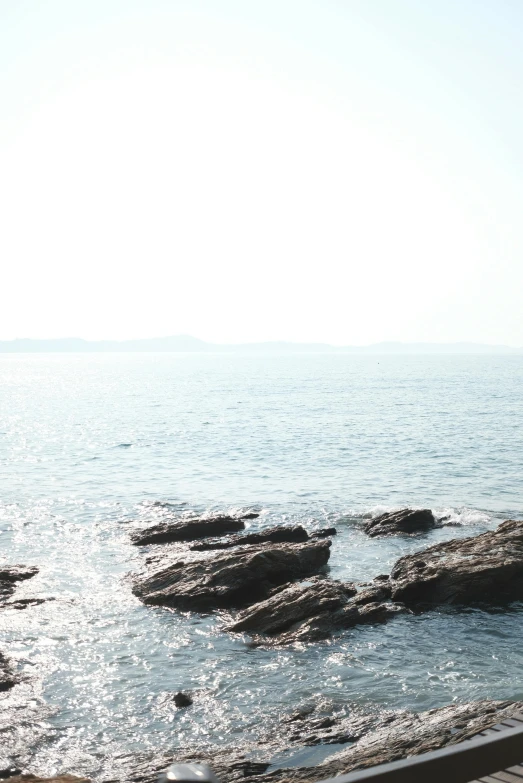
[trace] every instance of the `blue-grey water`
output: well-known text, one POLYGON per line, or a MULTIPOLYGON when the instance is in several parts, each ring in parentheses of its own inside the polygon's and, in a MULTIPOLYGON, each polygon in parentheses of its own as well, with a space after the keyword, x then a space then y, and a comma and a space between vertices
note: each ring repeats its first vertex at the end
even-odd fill
MULTIPOLYGON (((1 644, 31 683, 35 716, 43 703, 51 708, 41 723, 41 738, 21 732, 12 741, 19 749, 31 737, 31 770, 48 773, 57 770, 97 773, 102 755, 124 751, 170 751, 179 746, 233 743, 276 725, 280 715, 312 701, 336 710, 402 708, 421 710, 455 701, 485 698, 523 699, 523 608, 498 613, 434 611, 422 616, 402 616, 386 625, 351 629, 330 642, 283 650, 254 649, 218 629, 220 618, 146 608, 132 595, 127 574, 139 568, 144 555, 128 544, 129 529, 140 520, 151 521, 165 512, 155 501, 173 503, 173 512, 256 508, 263 512, 253 527, 281 522, 337 526, 330 564, 332 578, 362 580, 387 571, 398 556, 441 540, 483 532, 507 518, 523 518, 523 356, 438 356, 258 355, 95 354, 89 355, 5 355, 0 357, 0 559, 39 566, 39 575, 18 587, 18 596, 53 597, 52 601, 20 611, 0 611, 1 644), (455 523, 421 537, 369 540, 360 530, 363 516, 406 505, 429 506, 455 523), (189 710, 176 710, 166 695, 182 688, 196 692, 195 704, 189 710)), ((5 706, 15 709, 23 685, 1 696, 5 706)))

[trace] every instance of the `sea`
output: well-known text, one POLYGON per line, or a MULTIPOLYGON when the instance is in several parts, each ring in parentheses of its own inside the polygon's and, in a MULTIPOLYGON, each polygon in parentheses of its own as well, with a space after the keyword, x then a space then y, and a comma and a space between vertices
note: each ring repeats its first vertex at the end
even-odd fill
POLYGON ((0 562, 37 565, 39 575, 19 585, 16 596, 50 599, 24 610, 0 610, 0 646, 15 662, 24 682, 0 697, 5 752, 26 760, 26 768, 44 775, 62 771, 98 776, 107 759, 123 754, 176 754, 176 749, 246 744, 264 732, 276 731, 282 716, 312 704, 339 714, 397 709, 420 710, 477 699, 523 699, 523 606, 515 604, 503 610, 436 609, 425 614, 399 616, 386 624, 353 628, 328 641, 285 649, 253 648, 248 638, 224 633, 222 614, 200 615, 144 606, 132 593, 130 575, 143 567, 144 553, 131 545, 129 532, 137 526, 190 513, 259 511, 260 517, 247 523, 251 529, 277 524, 302 524, 309 529, 336 526, 328 575, 341 580, 365 580, 387 572, 399 557, 440 541, 479 534, 510 518, 523 519, 523 356, 515 355, 173 354, 14 354, 0 355, 0 562), (420 536, 369 539, 362 530, 362 521, 380 512, 405 507, 427 507, 446 520, 442 527, 420 536), (195 703, 188 709, 175 709, 172 693, 190 690, 195 703))

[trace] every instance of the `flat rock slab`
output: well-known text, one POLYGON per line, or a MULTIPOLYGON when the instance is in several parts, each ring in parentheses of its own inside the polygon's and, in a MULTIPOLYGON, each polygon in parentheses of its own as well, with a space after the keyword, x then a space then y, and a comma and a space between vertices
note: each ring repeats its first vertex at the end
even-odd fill
POLYGON ((133 591, 145 604, 170 606, 185 610, 206 611, 219 608, 241 607, 267 598, 273 588, 284 583, 312 576, 329 561, 331 541, 327 539, 297 544, 279 544, 251 546, 223 552, 213 557, 189 562, 179 561, 170 561, 166 558, 155 565, 155 570, 135 577, 133 591))
POLYGON ((435 517, 430 509, 404 509, 399 511, 384 513, 365 522, 363 529, 370 537, 420 533, 425 532, 434 528, 436 524, 435 517))
POLYGON ((241 545, 288 542, 291 543, 301 543, 306 541, 310 538, 307 532, 302 526, 276 526, 259 531, 250 533, 229 536, 225 538, 208 540, 197 543, 190 546, 191 550, 199 551, 225 549, 232 548, 241 545))
POLYGON ((131 533, 131 542, 136 545, 159 544, 173 542, 193 541, 202 538, 237 532, 245 528, 245 519, 251 519, 259 515, 250 513, 239 517, 220 516, 165 522, 131 533))
POLYGON ((294 783, 313 783, 353 771, 423 753, 460 742, 508 718, 523 709, 523 704, 516 702, 484 701, 456 704, 420 713, 384 710, 370 714, 351 709, 348 714, 326 714, 314 707, 300 711, 282 719, 281 723, 255 742, 220 748, 180 748, 175 755, 169 754, 153 757, 142 754, 126 754, 116 760, 110 773, 101 775, 101 783, 119 783, 123 780, 133 783, 156 783, 158 775, 171 763, 208 763, 222 783, 271 783, 287 781, 294 783), (320 745, 347 744, 346 748, 332 755, 320 764, 308 767, 292 767, 270 770, 271 760, 287 750, 320 745))
POLYGON ((481 603, 495 605, 523 599, 523 521, 510 520, 500 524, 497 529, 469 538, 451 540, 403 557, 396 562, 390 576, 391 600, 403 602, 411 608, 427 605, 469 605, 481 603))
POLYGON ((289 769, 258 778, 259 783, 280 778, 291 781, 310 783, 348 773, 355 769, 361 769, 428 752, 460 742, 511 716, 521 708, 520 703, 507 702, 482 701, 463 704, 455 704, 419 713, 403 712, 382 714, 375 718, 343 719, 325 731, 315 729, 311 738, 303 737, 306 742, 324 741, 327 732, 338 742, 343 741, 343 735, 354 742, 314 768, 289 769))

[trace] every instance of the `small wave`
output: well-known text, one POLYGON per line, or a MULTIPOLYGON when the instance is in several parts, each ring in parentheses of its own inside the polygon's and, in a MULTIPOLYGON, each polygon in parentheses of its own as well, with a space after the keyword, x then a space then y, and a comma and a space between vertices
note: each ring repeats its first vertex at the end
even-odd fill
POLYGON ((484 511, 465 507, 460 508, 455 508, 433 509, 433 512, 439 524, 443 526, 477 526, 486 525, 492 521, 492 515, 484 511))

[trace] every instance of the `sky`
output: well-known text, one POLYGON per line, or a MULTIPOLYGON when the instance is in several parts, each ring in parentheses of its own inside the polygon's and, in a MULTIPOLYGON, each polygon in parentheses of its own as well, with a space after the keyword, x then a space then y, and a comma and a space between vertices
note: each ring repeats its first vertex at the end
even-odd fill
POLYGON ((215 342, 282 340, 360 345, 387 340, 435 342, 473 341, 523 346, 522 290, 523 286, 523 4, 518 0, 63 0, 1 0, 0 11, 0 339, 67 337, 120 339, 187 334, 215 342))

